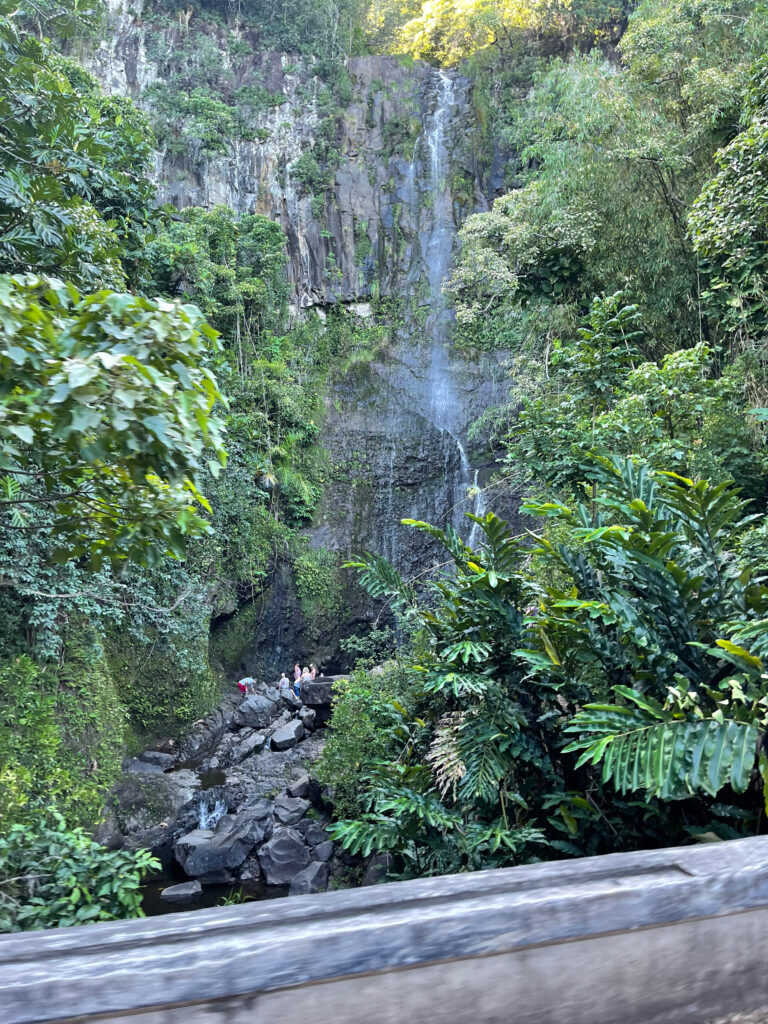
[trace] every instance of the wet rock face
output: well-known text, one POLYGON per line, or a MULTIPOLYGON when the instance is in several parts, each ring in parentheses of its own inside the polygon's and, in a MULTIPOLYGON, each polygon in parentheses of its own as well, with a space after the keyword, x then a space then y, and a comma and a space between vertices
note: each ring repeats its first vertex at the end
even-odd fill
POLYGON ((232 694, 221 701, 219 705, 201 721, 194 723, 179 743, 179 758, 181 762, 199 760, 213 752, 233 723, 235 712, 239 706, 241 699, 238 694, 232 694))
POLYGON ((272 826, 271 812, 269 808, 253 807, 240 813, 223 816, 214 829, 197 829, 179 839, 174 848, 175 857, 188 875, 210 881, 231 881, 231 871, 240 866, 255 847, 266 839, 271 832, 272 826))
POLYGON ((148 775, 129 772, 121 777, 113 791, 117 829, 125 836, 155 827, 162 823, 168 824, 177 818, 182 808, 191 802, 200 792, 200 780, 193 771, 185 770, 167 774, 159 768, 154 772, 148 775))

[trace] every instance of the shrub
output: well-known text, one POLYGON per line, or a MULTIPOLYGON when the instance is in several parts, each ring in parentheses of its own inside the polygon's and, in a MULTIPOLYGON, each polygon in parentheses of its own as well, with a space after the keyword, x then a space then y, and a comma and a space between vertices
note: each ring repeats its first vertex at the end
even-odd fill
POLYGON ((36 826, 15 825, 0 843, 0 932, 13 932, 138 917, 142 916, 140 886, 143 874, 160 866, 148 851, 108 851, 93 840, 81 829, 67 831, 62 818, 56 814, 52 822, 36 826))

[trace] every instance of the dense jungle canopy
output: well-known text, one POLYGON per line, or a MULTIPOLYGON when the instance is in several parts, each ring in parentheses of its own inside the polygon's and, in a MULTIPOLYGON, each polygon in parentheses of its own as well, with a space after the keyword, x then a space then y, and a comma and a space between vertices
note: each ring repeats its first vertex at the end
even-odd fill
MULTIPOLYGON (((0 931, 71 924, 141 914, 138 889, 149 853, 106 850, 92 839, 125 755, 184 729, 211 709, 238 670, 275 579, 286 565, 313 643, 339 630, 347 666, 317 774, 334 792, 333 838, 352 855, 388 854, 392 878, 747 835, 765 830, 768 709, 768 361, 768 5, 760 0, 219 0, 148 0, 135 15, 157 75, 133 98, 99 80, 97 56, 108 50, 116 12, 69 0, 0 8, 0 931), (454 311, 449 345, 461 357, 503 367, 504 395, 478 413, 470 438, 494 470, 483 484, 483 508, 460 532, 448 523, 408 522, 440 554, 407 574, 375 552, 338 553, 308 541, 333 473, 334 452, 323 439, 331 389, 426 330, 413 301, 378 283, 397 255, 356 224, 353 258, 376 269, 364 317, 343 296, 335 252, 325 256, 329 299, 300 308, 288 264, 292 242, 276 219, 205 200, 175 208, 158 189, 164 160, 213 162, 291 131, 268 67, 274 52, 296 82, 293 100, 319 110, 314 142, 280 172, 330 239, 343 132, 357 100, 352 62, 391 56, 403 69, 432 67, 467 79, 477 177, 495 181, 483 202, 466 166, 447 180, 460 230, 440 300, 454 311), (372 611, 367 623, 343 620, 345 587, 361 586, 372 611), (494 512, 497 494, 521 505, 519 531, 494 512)), ((380 144, 407 168, 423 124, 414 111, 388 119, 380 144)))

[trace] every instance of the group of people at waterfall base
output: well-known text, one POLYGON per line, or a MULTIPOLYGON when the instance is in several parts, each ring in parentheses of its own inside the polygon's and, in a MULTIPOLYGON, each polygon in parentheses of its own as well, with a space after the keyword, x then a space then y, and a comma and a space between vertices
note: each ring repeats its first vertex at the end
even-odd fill
MULTIPOLYGON (((283 671, 278 685, 281 689, 288 689, 292 687, 295 697, 299 697, 302 684, 314 680, 318 674, 318 669, 314 663, 310 663, 309 667, 300 668, 300 664, 296 661, 293 671, 293 685, 283 671)), ((237 682, 237 687, 245 700, 249 692, 256 693, 256 680, 250 676, 245 676, 237 682)))

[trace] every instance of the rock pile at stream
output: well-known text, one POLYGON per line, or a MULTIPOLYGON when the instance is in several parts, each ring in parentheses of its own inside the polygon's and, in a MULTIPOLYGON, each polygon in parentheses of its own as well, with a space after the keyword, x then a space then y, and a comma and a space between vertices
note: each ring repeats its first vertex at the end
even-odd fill
POLYGON ((172 902, 198 899, 205 885, 237 884, 244 886, 287 887, 290 894, 323 891, 334 876, 345 872, 349 862, 335 849, 325 829, 333 803, 309 771, 324 745, 323 726, 330 716, 333 677, 318 679, 303 687, 300 700, 288 691, 264 683, 249 697, 229 696, 204 719, 196 723, 180 741, 176 753, 151 749, 124 763, 124 773, 113 791, 115 810, 97 833, 98 840, 114 848, 150 847, 161 860, 170 881, 162 896, 172 902), (170 885, 174 876, 192 881, 170 885))

